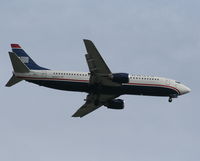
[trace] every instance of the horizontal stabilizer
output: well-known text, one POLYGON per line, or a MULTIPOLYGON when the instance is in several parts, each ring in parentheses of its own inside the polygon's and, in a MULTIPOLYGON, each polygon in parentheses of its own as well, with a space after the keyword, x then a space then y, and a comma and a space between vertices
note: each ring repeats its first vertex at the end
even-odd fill
POLYGON ((21 81, 23 80, 14 76, 16 75, 13 75, 8 82, 7 81, 6 87, 10 87, 16 84, 21 81))

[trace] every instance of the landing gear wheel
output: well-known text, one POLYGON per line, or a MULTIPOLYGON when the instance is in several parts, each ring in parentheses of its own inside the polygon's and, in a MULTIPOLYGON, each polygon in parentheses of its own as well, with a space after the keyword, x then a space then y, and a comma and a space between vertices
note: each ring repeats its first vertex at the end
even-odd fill
POLYGON ((172 98, 170 97, 168 101, 171 102, 172 102, 172 98))

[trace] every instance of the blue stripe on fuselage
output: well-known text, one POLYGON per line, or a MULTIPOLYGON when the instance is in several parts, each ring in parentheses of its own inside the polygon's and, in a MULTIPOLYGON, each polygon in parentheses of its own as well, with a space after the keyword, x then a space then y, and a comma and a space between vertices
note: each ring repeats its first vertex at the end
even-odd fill
POLYGON ((88 93, 92 91, 94 92, 98 90, 99 93, 112 94, 121 94, 119 95, 126 94, 140 95, 159 96, 169 96, 173 94, 180 94, 175 90, 170 88, 155 86, 149 86, 129 85, 123 85, 119 87, 117 87, 101 86, 100 88, 94 85, 91 85, 87 82, 76 82, 68 81, 48 80, 27 80, 28 82, 32 82, 32 83, 51 88, 61 90, 71 91, 86 92, 88 93))

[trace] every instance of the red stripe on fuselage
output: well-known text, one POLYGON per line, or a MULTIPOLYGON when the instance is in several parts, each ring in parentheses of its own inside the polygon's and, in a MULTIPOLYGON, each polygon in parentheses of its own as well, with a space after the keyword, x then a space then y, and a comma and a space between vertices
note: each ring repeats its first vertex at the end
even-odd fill
MULTIPOLYGON (((72 79, 56 78, 43 78, 39 77, 41 78, 37 77, 23 77, 19 76, 17 77, 23 79, 38 80, 54 80, 63 81, 67 81, 80 82, 89 83, 89 80, 84 80, 72 79)), ((135 83, 127 83, 128 85, 143 86, 158 87, 162 87, 169 88, 174 90, 180 94, 180 92, 177 88, 170 86, 158 84, 151 84, 135 83)))

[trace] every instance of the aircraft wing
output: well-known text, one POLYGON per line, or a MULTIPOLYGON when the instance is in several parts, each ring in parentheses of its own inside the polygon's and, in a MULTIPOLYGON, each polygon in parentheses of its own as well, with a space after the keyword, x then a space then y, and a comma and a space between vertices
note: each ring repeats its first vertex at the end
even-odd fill
MULTIPOLYGON (((84 43, 87 51, 86 58, 90 72, 90 79, 89 83, 93 85, 97 85, 114 86, 120 86, 121 84, 113 82, 108 76, 112 74, 110 70, 103 59, 93 43, 89 40, 84 40, 84 43)), ((119 96, 120 95, 113 94, 111 95, 98 93, 98 90, 97 93, 90 93, 88 94, 86 99, 86 103, 79 108, 73 115, 72 117, 82 117, 92 112, 105 104, 109 101, 119 96)))
POLYGON ((76 113, 73 114, 72 117, 82 117, 92 112, 102 106, 103 105, 96 105, 93 103, 87 103, 87 102, 77 110, 76 113))
POLYGON ((95 46, 92 41, 88 40, 84 40, 84 41, 86 48, 88 54, 86 54, 86 58, 89 68, 90 72, 92 73, 107 74, 111 74, 111 71, 110 70, 103 59, 95 46))
POLYGON ((82 117, 92 112, 102 106, 107 102, 119 96, 120 95, 113 95, 99 94, 101 95, 97 94, 88 94, 87 98, 86 99, 86 103, 79 108, 72 116, 73 117, 82 117))
POLYGON ((109 75, 113 74, 111 72, 107 65, 103 59, 95 46, 92 41, 88 40, 84 40, 84 42, 87 52, 86 56, 85 54, 86 59, 91 75, 90 80, 90 84, 95 84, 99 83, 103 85, 114 86, 120 86, 120 84, 118 83, 113 82, 109 77, 109 75))

